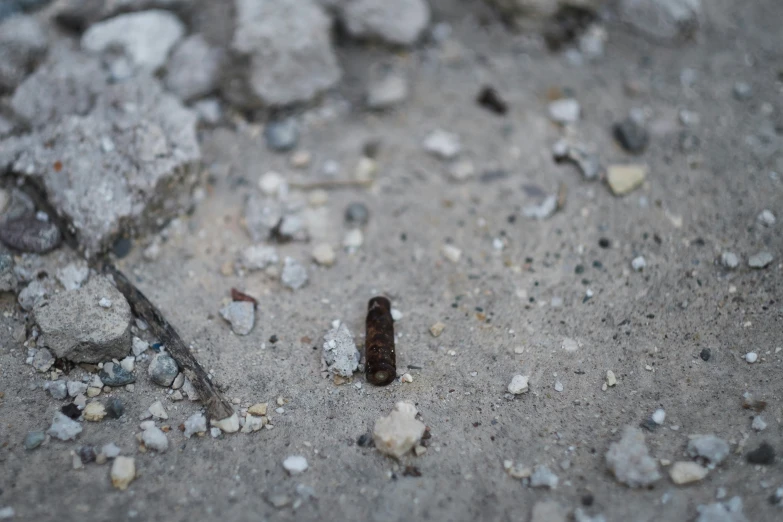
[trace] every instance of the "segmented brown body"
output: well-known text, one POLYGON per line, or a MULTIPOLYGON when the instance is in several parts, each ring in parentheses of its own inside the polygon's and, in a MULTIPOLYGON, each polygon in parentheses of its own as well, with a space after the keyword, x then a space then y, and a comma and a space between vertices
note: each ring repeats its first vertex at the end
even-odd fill
POLYGON ((391 314, 391 302, 385 297, 379 296, 371 299, 368 304, 368 311, 366 323, 366 341, 365 345, 366 375, 368 382, 380 386, 389 385, 396 377, 396 360, 393 321, 391 314))

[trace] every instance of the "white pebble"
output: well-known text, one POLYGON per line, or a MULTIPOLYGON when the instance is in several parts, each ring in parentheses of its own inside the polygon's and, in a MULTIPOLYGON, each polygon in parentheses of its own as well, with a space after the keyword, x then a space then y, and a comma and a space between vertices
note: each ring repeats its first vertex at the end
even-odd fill
POLYGON ((259 180, 259 187, 263 194, 269 196, 273 196, 277 195, 284 183, 284 178, 276 172, 271 171, 264 174, 259 180))
POLYGON ((752 422, 752 423, 751 427, 756 431, 762 431, 767 428, 767 424, 761 416, 755 416, 752 422))
POLYGON ((288 456, 283 462, 283 466, 289 474, 294 475, 302 473, 308 469, 308 464, 306 458, 302 456, 288 456))
POLYGON ((560 124, 573 123, 579 120, 581 112, 580 105, 578 101, 572 98, 566 98, 553 101, 549 105, 549 114, 551 119, 560 124))
POLYGON ((353 229, 347 232, 345 236, 343 241, 343 245, 346 249, 351 250, 355 250, 362 246, 364 239, 363 234, 361 230, 357 228, 358 229, 353 229))
POLYGON ((409 383, 413 382, 413 378, 410 373, 406 373, 402 375, 400 379, 402 383, 409 383))
POLYGON ((452 245, 443 245, 441 250, 445 258, 454 263, 459 262, 462 252, 460 249, 452 245))
POLYGON ((656 424, 661 425, 662 425, 665 420, 666 416, 665 410, 661 409, 657 409, 652 415, 652 419, 656 424))
POLYGON ((755 363, 758 359, 758 354, 755 352, 749 352, 745 355, 745 359, 749 364, 755 363))
POLYGON ((642 256, 638 256, 632 260, 631 265, 634 271, 640 272, 641 271, 646 267, 646 261, 644 257, 642 256))
POLYGON ((773 226, 776 222, 776 217, 769 209, 765 209, 758 215, 757 219, 762 225, 769 227, 773 226))
POLYGON ((556 381, 554 385, 554 387, 555 391, 560 392, 562 392, 564 388, 562 383, 560 381, 556 381))
POLYGON ((111 308, 112 304, 112 301, 105 297, 100 299, 99 304, 102 308, 107 308, 105 309, 111 308))
POLYGON ((399 310, 395 308, 391 308, 391 314, 392 318, 394 321, 398 321, 402 319, 403 317, 403 313, 399 310))
POLYGON ((516 395, 528 392, 529 376, 515 375, 512 380, 508 386, 508 392, 516 395))

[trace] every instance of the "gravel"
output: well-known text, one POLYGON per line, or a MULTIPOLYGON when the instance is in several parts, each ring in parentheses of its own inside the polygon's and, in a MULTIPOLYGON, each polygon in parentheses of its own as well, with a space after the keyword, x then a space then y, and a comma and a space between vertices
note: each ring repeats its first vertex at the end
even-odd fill
POLYGON ((530 479, 530 487, 544 487, 550 489, 555 489, 558 485, 559 479, 546 465, 540 465, 535 467, 530 479))
POLYGON ((118 387, 127 385, 135 382, 135 376, 131 373, 127 371, 118 364, 111 363, 105 363, 103 367, 99 372, 99 376, 104 385, 112 387, 118 387))
POLYGON ((195 413, 186 420, 184 424, 184 436, 189 439, 194 435, 204 435, 207 430, 207 424, 206 417, 200 413, 195 413))
POLYGON ((707 435, 697 435, 690 438, 687 447, 687 452, 690 457, 699 457, 706 460, 711 466, 717 466, 727 458, 730 452, 730 448, 727 442, 714 435, 711 434, 707 435))
POLYGON ((382 0, 338 0, 340 17, 349 34, 357 38, 378 39, 394 45, 410 45, 416 42, 429 23, 430 19, 430 9, 428 3, 424 0, 397 0, 392 3, 382 0))
POLYGON ((369 211, 366 205, 360 202, 353 202, 346 207, 344 215, 346 224, 351 227, 361 227, 366 225, 369 220, 369 211))
POLYGON ((748 462, 752 464, 770 465, 774 463, 776 455, 774 448, 768 442, 762 442, 757 448, 747 453, 746 457, 748 462))
MULTIPOLYGON (((148 374, 152 382, 160 386, 166 387, 170 387, 179 373, 179 369, 175 360, 169 355, 165 353, 158 353, 152 357, 148 370, 148 374)), ((247 303, 252 306, 253 303, 247 303)))
POLYGON ((82 425, 78 422, 68 417, 60 412, 55 412, 51 425, 46 434, 63 441, 75 439, 82 431, 82 425))
POLYGON ((106 407, 106 411, 109 418, 116 419, 120 418, 124 414, 125 408, 123 402, 118 398, 115 397, 108 400, 106 407))
POLYGON ((29 451, 38 448, 45 441, 46 437, 46 433, 42 431, 32 431, 27 433, 23 442, 24 448, 29 451))
POLYGON ((255 307, 254 303, 247 301, 233 301, 220 310, 221 317, 230 323, 233 332, 237 335, 245 336, 251 332, 254 326, 255 320, 255 307))
POLYGON ((144 430, 142 434, 142 441, 146 447, 161 453, 166 451, 168 449, 169 443, 165 433, 160 429, 155 426, 151 426, 144 430))
POLYGON ((322 347, 322 356, 329 372, 333 375, 337 375, 343 377, 351 377, 358 369, 359 362, 361 355, 357 349, 352 334, 344 323, 328 331, 324 336, 324 341, 322 347))
POLYGON ((579 121, 581 113, 581 107, 578 101, 572 98, 558 99, 550 103, 548 108, 550 120, 560 124, 570 124, 579 121))
POLYGON ((370 81, 367 91, 366 100, 367 107, 374 110, 385 110, 400 105, 407 99, 409 91, 408 81, 403 75, 392 72, 390 72, 377 79, 370 81))
POLYGON ((424 434, 425 430, 425 425, 415 418, 418 412, 415 406, 409 402, 398 402, 389 416, 378 419, 373 430, 373 439, 375 446, 380 452, 398 459, 411 450, 417 444, 424 434))
POLYGON ((625 151, 634 154, 641 154, 646 149, 649 142, 649 135, 645 127, 634 118, 629 117, 613 126, 613 135, 615 139, 625 151))
POLYGON ((264 128, 264 135, 267 147, 271 150, 281 152, 289 151, 295 148, 298 144, 300 135, 298 122, 293 117, 280 120, 268 122, 264 128))
POLYGON ((458 156, 462 149, 459 137, 455 134, 441 129, 437 129, 432 132, 424 139, 423 144, 425 151, 443 160, 449 160, 458 156))
POLYGON ((749 267, 757 269, 765 268, 771 264, 774 259, 773 255, 769 252, 763 251, 749 257, 748 262, 749 267))
POLYGON ((295 259, 290 257, 286 257, 281 275, 281 281, 283 285, 293 290, 297 290, 300 289, 306 285, 308 281, 307 271, 301 263, 295 259))
POLYGON ((633 488, 646 487, 661 479, 656 460, 649 455, 644 436, 640 429, 626 426, 620 440, 611 444, 606 456, 607 465, 619 482, 633 488))
POLYGON ((529 391, 529 377, 521 375, 515 375, 512 379, 507 388, 509 393, 516 395, 525 393, 529 391))
POLYGON ((135 477, 136 473, 135 463, 134 458, 119 456, 114 459, 110 473, 111 482, 114 487, 120 490, 126 490, 135 477))
POLYGON ((60 231, 54 223, 40 220, 33 216, 27 216, 0 224, 0 241, 8 247, 21 252, 35 253, 40 254, 46 253, 56 248, 60 245, 62 238, 60 231))
POLYGON ((740 263, 740 259, 735 253, 728 251, 721 253, 721 263, 723 267, 732 270, 738 267, 740 263))
POLYGON ((302 473, 308 469, 308 463, 305 457, 301 456, 289 456, 284 460, 282 464, 285 470, 291 475, 297 475, 302 473))

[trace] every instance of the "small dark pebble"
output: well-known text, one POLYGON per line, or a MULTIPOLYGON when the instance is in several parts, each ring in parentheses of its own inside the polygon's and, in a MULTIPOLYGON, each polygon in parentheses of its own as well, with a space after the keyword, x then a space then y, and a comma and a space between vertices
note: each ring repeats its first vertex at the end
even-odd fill
POLYGON ((62 238, 59 230, 54 223, 40 220, 33 216, 26 216, 0 225, 0 241, 10 248, 27 253, 46 253, 59 246, 62 238))
POLYGON ((594 496, 591 494, 587 494, 582 497, 581 501, 584 506, 589 507, 593 505, 594 501, 594 496))
POLYGON ((658 428, 658 424, 654 422, 651 418, 647 418, 649 419, 646 419, 640 423, 640 427, 649 431, 654 431, 658 428))
POLYGON ((278 343, 278 336, 273 334, 274 335, 270 336, 269 341, 270 343, 275 344, 277 341, 278 343))
POLYGON ((703 349, 702 349, 699 355, 701 359, 705 361, 709 361, 711 357, 711 351, 709 348, 705 348, 703 349))
POLYGON ((365 226, 369 220, 369 210, 363 203, 357 202, 353 202, 346 207, 345 214, 345 221, 350 226, 365 226))
POLYGON ((106 408, 107 414, 110 418, 117 419, 121 417, 124 413, 125 409, 124 405, 119 398, 113 398, 108 401, 106 408))
POLYGON ((599 247, 606 249, 607 249, 611 247, 611 241, 607 238, 603 237, 599 239, 598 243, 599 247))
POLYGON ((64 405, 61 409, 61 412, 68 417, 75 420, 81 416, 81 410, 75 404, 72 403, 64 405))
POLYGON ((575 269, 575 273, 578 274, 583 274, 585 269, 583 265, 579 264, 580 265, 576 265, 575 269))
POLYGON ((617 123, 613 126, 613 135, 615 139, 624 150, 630 153, 639 154, 645 150, 649 142, 649 136, 647 131, 642 125, 632 118, 629 117, 621 122, 617 123))
POLYGON ((291 118, 267 123, 264 129, 264 134, 267 146, 272 150, 279 151, 287 151, 292 149, 297 145, 299 138, 299 130, 297 122, 291 118))
POLYGON ((480 92, 477 98, 477 103, 482 107, 498 115, 504 115, 507 113, 508 107, 507 103, 501 97, 497 90, 490 86, 485 86, 480 92))
POLYGON ((358 437, 357 441, 357 445, 361 447, 370 447, 375 444, 374 443, 373 439, 369 433, 365 433, 358 437))
POLYGON ((130 252, 132 248, 133 244, 131 240, 127 238, 122 237, 117 239, 112 247, 112 251, 115 256, 119 259, 126 257, 130 252))
POLYGON ((380 153, 381 143, 379 140, 370 140, 363 145, 362 151, 364 156, 371 159, 376 159, 379 153, 380 153))
POLYGON ((775 459, 775 451, 773 447, 766 442, 762 442, 757 449, 749 452, 746 456, 748 462, 752 464, 768 465, 773 463, 775 459))
POLYGON ((422 475, 420 470, 416 466, 412 466, 408 465, 410 466, 406 466, 403 472, 403 476, 417 477, 421 477, 422 475))
POLYGON ((601 269, 603 268, 603 264, 601 263, 602 262, 597 260, 593 262, 593 267, 597 269, 601 269))
POLYGON ((85 445, 78 448, 77 453, 81 459, 81 461, 85 464, 93 462, 96 460, 96 454, 94 446, 85 445))

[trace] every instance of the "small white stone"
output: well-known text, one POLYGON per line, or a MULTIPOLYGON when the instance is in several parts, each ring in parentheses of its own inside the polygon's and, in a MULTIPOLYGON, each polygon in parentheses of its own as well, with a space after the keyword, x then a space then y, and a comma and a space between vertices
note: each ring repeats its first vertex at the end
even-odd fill
POLYGON ((516 395, 525 393, 529 391, 529 376, 515 375, 508 386, 508 392, 516 395))
POLYGON ((0 508, 0 520, 7 520, 12 519, 15 515, 15 511, 12 507, 8 506, 9 507, 0 508))
POLYGON ((89 384, 76 381, 68 381, 67 385, 68 395, 71 397, 75 397, 86 392, 89 384))
POLYGON ((220 428, 216 427, 212 427, 211 429, 210 427, 210 434, 212 438, 219 438, 222 432, 220 428))
POLYGON ((321 266, 332 266, 336 260, 336 253, 330 244, 326 243, 317 244, 313 249, 312 254, 313 259, 321 266))
POLYGON ((117 456, 114 461, 110 472, 112 485, 119 490, 123 490, 127 489, 130 483, 134 480, 136 472, 134 459, 130 457, 117 456))
POLYGON ((142 435, 142 441, 147 448, 160 452, 165 452, 168 448, 168 440, 165 433, 160 429, 154 426, 152 426, 145 430, 142 435))
POLYGON ((708 469, 694 462, 686 461, 681 461, 673 464, 669 471, 670 476, 673 482, 678 485, 686 484, 702 480, 708 473, 708 469))
POLYGON ((85 421, 96 422, 100 422, 106 415, 106 410, 103 404, 99 402, 91 402, 84 408, 83 414, 85 421))
POLYGON ((349 250, 355 250, 362 246, 364 239, 361 229, 356 228, 348 231, 344 237, 343 244, 344 247, 349 250))
POLYGON ((99 300, 99 306, 106 309, 111 308, 113 302, 109 299, 104 297, 99 300))
POLYGON ((266 417, 260 416, 256 416, 249 413, 245 416, 243 428, 242 426, 241 433, 249 433, 258 431, 262 429, 267 423, 266 417))
POLYGON ((562 392, 564 388, 562 383, 560 381, 556 381, 554 385, 554 387, 555 391, 560 392, 562 392))
POLYGON ((240 430, 238 414, 234 413, 231 416, 221 420, 211 420, 211 425, 218 428, 222 431, 226 433, 234 433, 240 430))
POLYGON ((549 105, 549 113, 550 117, 554 122, 562 124, 573 123, 577 122, 580 119, 581 109, 579 102, 572 98, 566 98, 553 101, 549 105))
POLYGON ((459 262, 462 252, 459 248, 455 247, 456 246, 446 244, 442 246, 441 250, 444 257, 453 263, 459 262))
POLYGON ((178 390, 183 387, 185 379, 184 373, 180 372, 174 380, 171 386, 172 390, 178 390))
POLYGON ((148 412, 155 418, 164 420, 168 419, 168 415, 163 406, 161 401, 157 400, 148 408, 148 412))
POLYGON ((262 193, 268 196, 276 196, 284 185, 285 179, 279 173, 271 171, 261 176, 259 180, 259 187, 262 193))
POLYGON ((755 416, 752 422, 752 423, 751 427, 756 431, 762 431, 767 428, 767 424, 761 416, 755 416))
POLYGON ((120 366, 125 370, 130 373, 134 372, 135 366, 135 357, 131 356, 128 356, 120 361, 120 366))
POLYGON ((155 427, 155 421, 153 420, 145 420, 140 423, 139 426, 142 431, 146 430, 150 428, 155 427))
POLYGON ((606 375, 606 383, 609 387, 613 387, 617 384, 617 380, 615 375, 613 371, 611 370, 607 370, 606 375))
POLYGON ((726 251, 721 254, 721 264, 726 268, 730 269, 734 269, 738 267, 740 262, 738 257, 734 252, 726 251))
POLYGON ((392 308, 390 313, 392 317, 393 321, 398 321, 402 319, 403 317, 403 313, 399 310, 395 308, 392 308))
POLYGON ((144 353, 149 347, 149 343, 137 337, 133 337, 132 344, 132 349, 133 355, 137 357, 144 353))
POLYGON ((401 376, 401 382, 406 383, 411 383, 413 382, 413 378, 411 374, 407 373, 406 373, 401 376))
POLYGON ((643 270, 646 266, 646 261, 644 257, 642 256, 638 256, 632 260, 631 265, 634 271, 639 272, 643 270))
POLYGON ((308 469, 308 463, 305 457, 301 456, 288 456, 283 462, 283 466, 289 474, 296 475, 302 473, 308 469))
POLYGON ((665 420, 666 416, 665 410, 661 409, 657 409, 652 415, 651 417, 653 421, 654 422, 659 425, 662 425, 665 420))
POLYGON ((763 225, 769 227, 773 226, 776 222, 776 218, 774 214, 768 209, 763 209, 756 219, 763 225))
POLYGON ((442 159, 453 159, 460 153, 461 147, 459 137, 455 134, 445 131, 441 129, 437 129, 429 134, 425 139, 423 145, 425 150, 431 154, 442 159))
POLYGON ((758 354, 755 352, 749 352, 745 354, 745 359, 749 364, 755 363, 758 359, 758 354))
POLYGON ((121 451, 120 448, 113 443, 109 443, 104 445, 101 449, 100 453, 110 459, 113 459, 119 456, 121 451))
POLYGON ((414 405, 408 402, 398 402, 390 415, 377 420, 373 432, 373 438, 376 448, 383 453, 399 459, 418 444, 425 431, 425 425, 414 417, 418 412, 414 405))
POLYGON ((564 338, 561 344, 561 348, 567 352, 571 353, 576 352, 579 348, 579 342, 571 338, 564 338))

